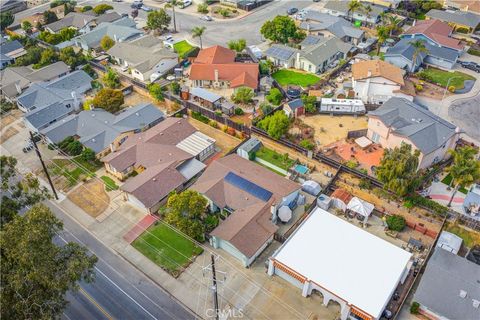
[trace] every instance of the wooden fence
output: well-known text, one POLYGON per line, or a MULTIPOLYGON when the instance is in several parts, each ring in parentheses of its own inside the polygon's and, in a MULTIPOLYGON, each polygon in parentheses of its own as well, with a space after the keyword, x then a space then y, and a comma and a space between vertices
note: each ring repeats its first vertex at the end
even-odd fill
POLYGON ((360 137, 365 136, 367 135, 368 129, 360 129, 362 130, 358 130, 348 131, 347 135, 347 139, 355 139, 360 137))

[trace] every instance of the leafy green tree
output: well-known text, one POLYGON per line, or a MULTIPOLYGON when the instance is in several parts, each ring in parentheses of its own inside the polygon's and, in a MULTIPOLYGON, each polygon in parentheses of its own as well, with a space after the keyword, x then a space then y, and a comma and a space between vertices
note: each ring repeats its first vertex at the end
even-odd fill
POLYGON ((39 62, 36 64, 34 64, 33 68, 37 69, 51 64, 58 61, 59 57, 56 51, 52 48, 49 48, 42 51, 41 54, 39 62))
POLYGON ((31 23, 27 20, 26 20, 21 23, 22 30, 23 29, 27 34, 31 34, 33 27, 31 23))
POLYGON ((385 42, 388 38, 389 32, 389 28, 385 26, 380 25, 376 27, 378 41, 377 39, 377 57, 380 53, 380 49, 381 47, 385 42))
POLYGON ((156 83, 150 83, 152 84, 148 85, 148 89, 150 94, 155 100, 159 102, 164 101, 164 93, 165 89, 160 84, 156 83))
POLYGON ((455 195, 460 188, 464 188, 477 181, 480 180, 480 160, 477 160, 475 157, 478 151, 474 148, 469 146, 465 146, 457 149, 458 150, 448 150, 453 159, 453 163, 447 170, 452 177, 452 182, 455 186, 454 190, 447 206, 451 206, 451 203, 455 195))
POLYGON ((232 97, 232 100, 236 103, 240 103, 247 104, 253 101, 254 93, 252 89, 248 87, 239 87, 235 92, 232 97))
POLYGON ((283 96, 281 92, 278 88, 272 88, 269 93, 266 97, 267 101, 271 103, 276 106, 280 105, 283 99, 283 96))
POLYGON ((105 51, 107 51, 115 45, 115 41, 107 35, 106 35, 101 39, 100 43, 100 47, 105 51))
POLYGON ((386 218, 386 222, 389 229, 393 231, 401 231, 405 228, 406 224, 406 221, 404 217, 400 215, 391 215, 386 218))
POLYGON ((200 43, 200 48, 203 49, 202 37, 205 32, 206 28, 205 26, 197 26, 192 29, 192 34, 193 38, 197 38, 198 36, 200 43))
POLYGON ((204 236, 205 228, 201 220, 205 211, 208 202, 201 194, 196 191, 191 190, 187 190, 180 193, 173 192, 167 200, 167 212, 165 216, 165 222, 172 225, 190 237, 202 242, 204 241, 204 236))
POLYGON ((114 113, 118 112, 121 108, 124 102, 124 97, 122 91, 109 88, 102 88, 96 95, 93 99, 92 104, 96 107, 101 108, 109 112, 114 113))
MULTIPOLYGON (((82 67, 82 70, 87 73, 90 77, 95 79, 97 76, 97 75, 95 71, 91 66, 90 64, 86 64, 86 65, 82 67)), ((64 62, 66 63, 65 60, 64 62)))
POLYGON ((275 139, 280 139, 288 130, 290 123, 288 116, 282 111, 278 111, 271 115, 265 117, 265 118, 258 122, 258 126, 262 129, 266 131, 268 135, 275 139))
POLYGON ((205 14, 208 14, 209 10, 208 8, 208 4, 204 2, 205 3, 201 3, 197 5, 197 12, 205 14))
POLYGON ((107 86, 108 88, 112 88, 112 89, 120 87, 120 80, 118 75, 113 69, 109 68, 108 68, 107 72, 103 75, 102 80, 106 87, 107 86))
POLYGON ((39 47, 32 47, 27 49, 27 53, 21 57, 17 58, 14 65, 17 66, 27 66, 31 64, 35 64, 39 62, 41 58, 41 55, 44 50, 43 48, 39 47))
POLYGON ((232 40, 227 43, 229 49, 236 51, 237 53, 241 53, 246 47, 246 40, 244 39, 240 39, 236 40, 232 40))
POLYGON ((262 26, 260 31, 263 36, 267 39, 272 41, 286 44, 291 40, 303 40, 306 35, 303 31, 298 29, 293 19, 287 16, 276 16, 273 20, 269 20, 265 22, 262 26))
POLYGON ((171 18, 164 9, 160 9, 158 10, 149 12, 147 18, 147 27, 151 30, 158 32, 160 32, 164 29, 167 28, 171 21, 171 18))
POLYGON ((273 107, 268 103, 265 102, 260 105, 260 109, 264 115, 269 114, 273 109, 273 107))
POLYGON ((92 149, 88 148, 85 147, 82 152, 81 154, 81 158, 85 161, 90 161, 90 162, 95 160, 96 158, 95 152, 92 149))
POLYGON ((261 60, 259 64, 260 72, 263 76, 264 75, 272 73, 273 67, 274 67, 272 62, 269 60, 261 60))
POLYGON ((393 149, 386 149, 380 163, 380 165, 376 170, 377 177, 384 185, 385 189, 390 190, 402 197, 414 191, 418 184, 418 178, 417 171, 419 163, 419 150, 412 151, 412 147, 410 144, 402 143, 402 145, 393 149))
POLYGON ((387 17, 389 33, 389 37, 392 37, 392 34, 396 31, 401 30, 401 27, 398 25, 400 24, 402 20, 398 17, 395 15, 388 15, 387 17))
POLYGON ((302 98, 306 112, 311 113, 316 113, 317 109, 316 104, 317 100, 315 96, 313 96, 303 95, 302 98))
POLYGON ((11 11, 7 11, 5 12, 1 12, 0 15, 0 28, 2 32, 4 30, 14 22, 14 16, 11 11))
POLYGON ((83 6, 81 10, 81 12, 85 12, 89 11, 93 9, 93 7, 89 5, 85 5, 87 6, 83 6))
POLYGON ((170 84, 170 89, 173 94, 179 95, 181 90, 181 87, 179 83, 175 81, 170 84))
POLYGON ((43 14, 44 23, 47 24, 54 23, 52 22, 58 21, 58 18, 54 12, 52 11, 46 10, 48 11, 44 11, 43 14))
MULTIPOLYGON (((63 61, 66 64, 71 68, 74 69, 78 66, 86 62, 86 59, 84 55, 80 52, 76 53, 74 49, 71 47, 61 48, 59 55, 59 60, 63 61)), ((91 68, 89 65, 85 65, 88 66, 91 68)))
POLYGON ((91 10, 97 15, 100 15, 105 13, 106 11, 114 9, 113 8, 113 6, 106 4, 100 4, 96 6, 91 10))
POLYGON ((413 59, 412 67, 410 71, 410 72, 414 72, 417 62, 417 58, 419 57, 421 53, 427 54, 429 52, 425 45, 425 41, 421 40, 415 40, 417 41, 410 42, 410 43, 414 49, 414 51, 412 55, 412 61, 413 59))
POLYGON ((71 142, 66 146, 65 150, 68 154, 72 156, 76 156, 81 154, 83 150, 83 145, 77 140, 75 140, 71 142))
POLYGON ((357 0, 351 0, 348 4, 348 11, 347 13, 351 20, 353 20, 353 17, 354 13, 362 10, 363 6, 361 2, 357 0))
POLYGON ((44 205, 36 205, 23 216, 16 216, 14 220, 4 226, 0 234, 1 260, 1 302, 3 306, 9 306, 1 308, 1 317, 5 319, 49 319, 60 318, 68 303, 65 298, 66 292, 78 289, 78 281, 92 282, 94 278, 94 268, 97 258, 93 255, 88 255, 88 249, 76 243, 70 242, 61 246, 54 243, 53 239, 63 231, 63 223, 53 215, 49 208, 44 205))
POLYGON ((300 146, 308 150, 313 150, 315 147, 314 143, 307 139, 302 139, 304 140, 301 140, 299 144, 300 144, 300 146))

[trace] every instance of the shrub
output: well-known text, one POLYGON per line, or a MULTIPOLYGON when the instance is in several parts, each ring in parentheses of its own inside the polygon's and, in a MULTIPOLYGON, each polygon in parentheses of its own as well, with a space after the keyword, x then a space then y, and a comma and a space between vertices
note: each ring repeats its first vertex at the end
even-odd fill
POLYGON ((371 187, 371 183, 370 180, 363 178, 361 178, 359 185, 359 186, 361 189, 365 189, 370 190, 372 186, 371 187))
POLYGON ((88 148, 86 148, 82 151, 81 156, 81 158, 85 161, 91 161, 95 160, 95 153, 92 149, 88 148))
POLYGON ((243 115, 244 113, 243 109, 238 107, 239 108, 235 108, 235 112, 234 110, 235 115, 243 115))
POLYGON ((465 34, 469 33, 469 29, 464 27, 458 27, 457 29, 456 27, 456 32, 465 34))
POLYGON ((109 10, 111 10, 114 8, 110 5, 106 4, 100 4, 96 6, 92 9, 92 10, 95 14, 100 15, 104 13, 109 10))
POLYGON ((215 128, 219 127, 218 126, 217 122, 213 120, 210 120, 208 124, 212 127, 215 128))
POLYGON ((238 88, 234 94, 233 93, 232 100, 236 103, 242 103, 246 104, 252 102, 254 95, 254 93, 252 89, 247 87, 241 87, 239 88, 238 88))
POLYGON ((119 111, 121 106, 124 102, 124 97, 122 92, 123 91, 109 88, 102 88, 93 99, 92 103, 96 107, 104 109, 111 113, 115 113, 119 111))
POLYGON ((447 214, 448 208, 432 200, 423 197, 417 194, 413 194, 406 197, 405 200, 416 206, 423 206, 433 211, 437 214, 441 216, 445 216, 447 214))
POLYGON ((261 112, 262 110, 263 115, 266 115, 270 113, 273 109, 273 108, 270 104, 263 102, 260 106, 261 112))
POLYGON ((227 134, 234 136, 236 135, 236 132, 234 128, 230 127, 228 127, 226 131, 227 134))
POLYGON ((452 93, 454 93, 456 89, 456 87, 452 85, 448 87, 448 91, 452 93))
POLYGON ((410 309, 410 313, 413 314, 417 314, 419 313, 419 309, 420 305, 418 302, 414 301, 415 302, 412 302, 410 309))
POLYGON ((201 13, 206 14, 209 12, 208 8, 208 4, 206 3, 200 3, 202 4, 198 4, 197 8, 197 12, 201 13))
POLYGON ((469 48, 467 52, 472 55, 479 56, 480 56, 480 50, 472 48, 469 48))
POLYGON ((181 88, 180 84, 179 83, 175 81, 170 84, 170 88, 171 92, 177 95, 180 94, 181 88))
POLYGON ((89 5, 85 6, 81 9, 81 12, 85 12, 89 11, 93 9, 93 7, 89 5))
POLYGON ((217 215, 210 214, 205 218, 204 223, 206 232, 210 232, 211 231, 217 227, 219 223, 219 219, 217 215))
POLYGON ((350 160, 346 162, 345 165, 349 168, 354 169, 358 166, 358 162, 355 160, 350 160))
POLYGON ((420 84, 416 84, 415 87, 416 91, 421 92, 419 91, 423 91, 423 86, 420 84))
POLYGON ((164 87, 157 83, 150 83, 152 84, 148 85, 148 89, 150 94, 156 101, 161 102, 159 101, 164 101, 164 87))
POLYGON ((206 117, 201 114, 201 113, 194 111, 193 110, 191 114, 192 118, 193 118, 206 124, 208 124, 210 120, 206 117))
POLYGON ((271 92, 266 96, 267 101, 277 106, 280 105, 281 102, 283 98, 283 96, 279 89, 277 88, 273 88, 269 91, 271 92))
POLYGON ((315 146, 314 145, 310 140, 304 139, 303 140, 299 142, 300 146, 308 150, 313 150, 315 146))
POLYGON ((386 218, 386 222, 389 229, 393 231, 402 231, 405 227, 406 226, 406 222, 404 217, 399 215, 391 215, 386 218))
POLYGON ((76 156, 81 154, 83 149, 83 145, 77 140, 75 140, 71 142, 66 146, 65 151, 66 152, 70 155, 72 156, 76 156))

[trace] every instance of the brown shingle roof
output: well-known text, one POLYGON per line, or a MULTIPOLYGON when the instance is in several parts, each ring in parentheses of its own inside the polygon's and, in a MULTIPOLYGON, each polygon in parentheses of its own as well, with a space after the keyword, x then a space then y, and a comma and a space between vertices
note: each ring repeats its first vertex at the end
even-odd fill
POLYGON ((422 34, 434 41, 445 47, 452 48, 458 50, 464 49, 461 45, 459 40, 450 37, 453 30, 448 24, 439 20, 433 19, 428 20, 418 20, 415 26, 410 27, 404 34, 409 35, 422 34))
POLYGON ((403 74, 401 69, 389 63, 385 62, 381 60, 368 60, 355 63, 352 67, 352 77, 356 80, 366 79, 374 77, 382 77, 404 86, 403 74))

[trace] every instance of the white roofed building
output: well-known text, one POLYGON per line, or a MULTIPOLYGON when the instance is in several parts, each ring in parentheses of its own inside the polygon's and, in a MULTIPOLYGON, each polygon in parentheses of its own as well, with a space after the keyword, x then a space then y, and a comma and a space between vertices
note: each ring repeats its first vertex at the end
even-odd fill
POLYGON ((403 282, 408 274, 412 254, 320 208, 316 208, 305 220, 282 246, 270 257, 268 272, 270 276, 277 275, 300 289, 304 297, 309 296, 314 290, 323 296, 323 304, 327 306, 330 301, 338 302, 341 307, 341 320, 347 320, 352 314, 357 319, 371 320, 380 318, 396 289, 399 283, 403 282), (354 266, 361 268, 362 272, 355 272, 354 266))

